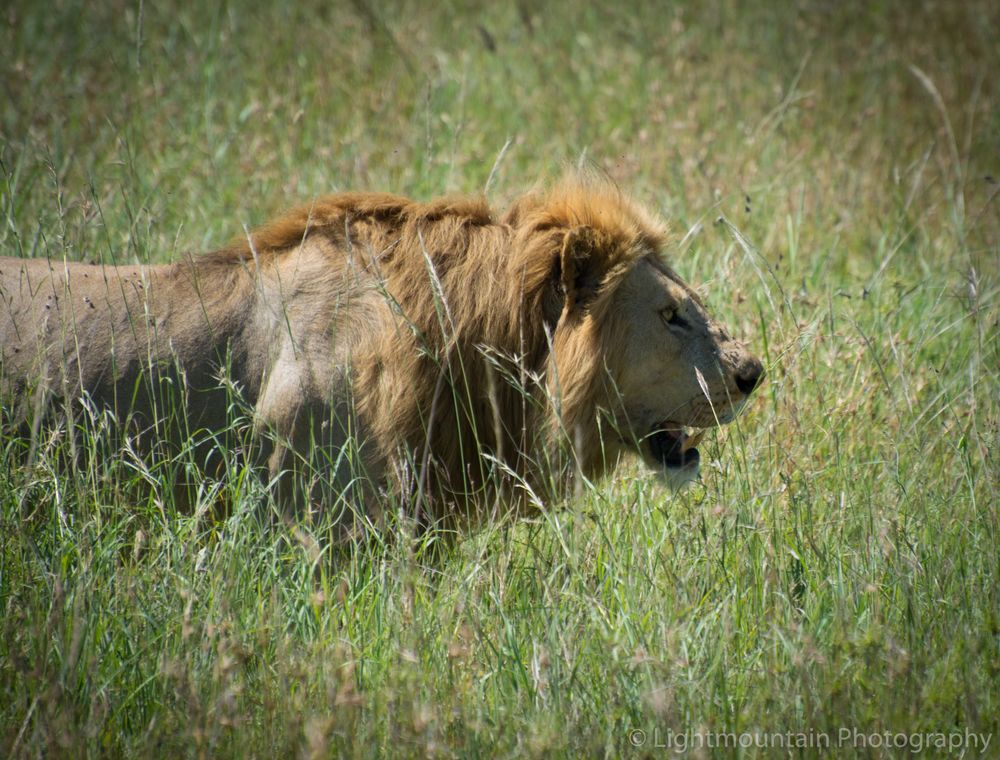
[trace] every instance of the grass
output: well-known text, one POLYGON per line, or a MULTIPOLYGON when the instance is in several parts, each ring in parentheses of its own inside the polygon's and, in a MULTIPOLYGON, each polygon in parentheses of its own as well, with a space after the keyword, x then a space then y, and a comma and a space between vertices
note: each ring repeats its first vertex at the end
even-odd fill
MULTIPOLYGON (((251 756, 663 756, 692 732, 828 735, 841 753, 877 757, 910 753, 922 734, 992 734, 986 757, 1000 752, 1000 526, 998 522, 998 341, 1000 20, 992 3, 799 3, 794 9, 758 0, 681 5, 390 3, 13 3, 0 10, 0 209, 2 254, 119 262, 163 261, 216 246, 294 202, 341 188, 388 189, 422 197, 485 188, 498 205, 565 162, 593 163, 687 234, 675 266, 703 289, 714 312, 765 357, 770 377, 747 415, 709 440, 701 484, 672 496, 635 465, 526 524, 484 527, 425 569, 402 541, 334 557, 323 518, 288 529, 261 523, 256 506, 267 498, 262 482, 233 466, 211 484, 194 515, 174 511, 168 487, 185 461, 141 462, 88 433, 76 468, 60 467, 66 436, 44 438, 33 467, 23 466, 25 442, 4 426, 0 454, 0 748, 10 755, 251 756), (216 490, 237 506, 223 519, 205 514, 216 490), (725 216, 760 253, 736 243, 718 217, 725 216), (907 748, 886 748, 885 732, 907 735, 907 748)), ((687 746, 687 752, 712 756, 815 756, 821 749, 687 746)))

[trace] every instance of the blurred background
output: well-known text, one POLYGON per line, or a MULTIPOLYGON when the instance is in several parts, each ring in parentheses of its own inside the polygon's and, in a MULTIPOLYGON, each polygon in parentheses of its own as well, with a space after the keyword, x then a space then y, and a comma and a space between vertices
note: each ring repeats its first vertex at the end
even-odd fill
POLYGON ((210 247, 293 202, 345 187, 391 190, 423 197, 450 191, 481 191, 502 153, 492 190, 499 201, 568 164, 591 163, 687 228, 717 207, 739 221, 763 249, 778 254, 788 247, 786 214, 808 222, 797 245, 812 251, 824 234, 834 268, 853 250, 862 266, 877 256, 881 219, 907 212, 923 225, 940 223, 960 237, 979 235, 975 250, 996 230, 998 212, 986 203, 998 187, 998 8, 991 2, 865 2, 531 3, 311 2, 133 3, 55 1, 48 4, 9 2, 3 10, 0 148, 8 188, 4 245, 16 234, 31 239, 33 222, 82 232, 81 244, 127 246, 159 259, 177 249, 210 247))

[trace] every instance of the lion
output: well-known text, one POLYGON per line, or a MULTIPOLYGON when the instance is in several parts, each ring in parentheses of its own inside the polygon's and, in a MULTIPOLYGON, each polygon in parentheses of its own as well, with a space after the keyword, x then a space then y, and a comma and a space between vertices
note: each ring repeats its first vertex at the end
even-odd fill
POLYGON ((237 395, 252 421, 254 462, 265 468, 282 510, 315 503, 344 510, 344 520, 373 525, 388 494, 400 496, 420 526, 462 525, 508 494, 510 504, 544 505, 577 479, 598 479, 631 453, 676 486, 697 477, 700 457, 694 432, 732 421, 762 379, 762 363, 710 316, 704 304, 668 263, 669 232, 661 221, 609 183, 577 177, 525 193, 497 215, 481 197, 451 197, 423 202, 389 194, 341 192, 295 209, 220 250, 170 264, 115 266, 36 259, 0 258, 0 332, 3 399, 9 415, 35 433, 43 416, 81 417, 81 409, 109 411, 121 431, 155 450, 168 439, 201 431, 209 449, 220 446, 237 395), (164 408, 178 410, 171 430, 157 425, 164 408))

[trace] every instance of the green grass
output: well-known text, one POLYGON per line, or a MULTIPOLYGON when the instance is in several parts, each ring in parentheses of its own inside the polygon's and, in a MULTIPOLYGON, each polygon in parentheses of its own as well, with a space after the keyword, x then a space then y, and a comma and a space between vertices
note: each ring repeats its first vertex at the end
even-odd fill
MULTIPOLYGON (((102 754, 140 756, 436 755, 447 756, 664 756, 669 732, 828 732, 836 749, 841 727, 864 733, 991 732, 990 756, 1000 754, 1000 526, 998 519, 1000 175, 1000 19, 993 3, 740 3, 484 5, 409 3, 42 3, 13 1, 0 11, 0 253, 97 261, 163 261, 213 247, 297 201, 338 189, 384 189, 420 196, 484 189, 498 205, 569 161, 595 165, 690 236, 674 261, 723 321, 765 356, 770 377, 746 416, 708 441, 702 483, 673 497, 636 465, 527 524, 486 527, 424 569, 403 540, 334 557, 323 516, 292 529, 260 521, 263 485, 234 466, 207 489, 195 515, 176 514, 168 488, 182 461, 145 463, 110 450, 104 437, 86 434, 76 468, 61 466, 66 436, 45 438, 33 467, 23 467, 25 442, 4 426, 0 455, 0 749, 15 756, 102 754), (746 252, 715 219, 724 214, 761 253, 746 252), (235 506, 228 518, 209 517, 214 488, 235 506)), ((703 749, 706 756, 813 756, 818 750, 703 749)), ((851 744, 840 752, 877 757, 909 751, 851 744)))

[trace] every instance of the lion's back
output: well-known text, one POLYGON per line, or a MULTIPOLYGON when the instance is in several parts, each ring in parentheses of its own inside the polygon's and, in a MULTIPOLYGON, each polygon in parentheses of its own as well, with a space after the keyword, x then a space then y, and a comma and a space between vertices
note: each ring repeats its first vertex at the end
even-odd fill
POLYGON ((159 344, 183 337, 165 334, 162 341, 156 336, 167 314, 191 312, 164 283, 176 277, 171 266, 108 266, 37 259, 0 258, 0 370, 6 403, 18 404, 32 387, 45 386, 47 395, 77 395, 83 390, 97 399, 112 399, 142 371, 142 364, 161 351, 159 344))

